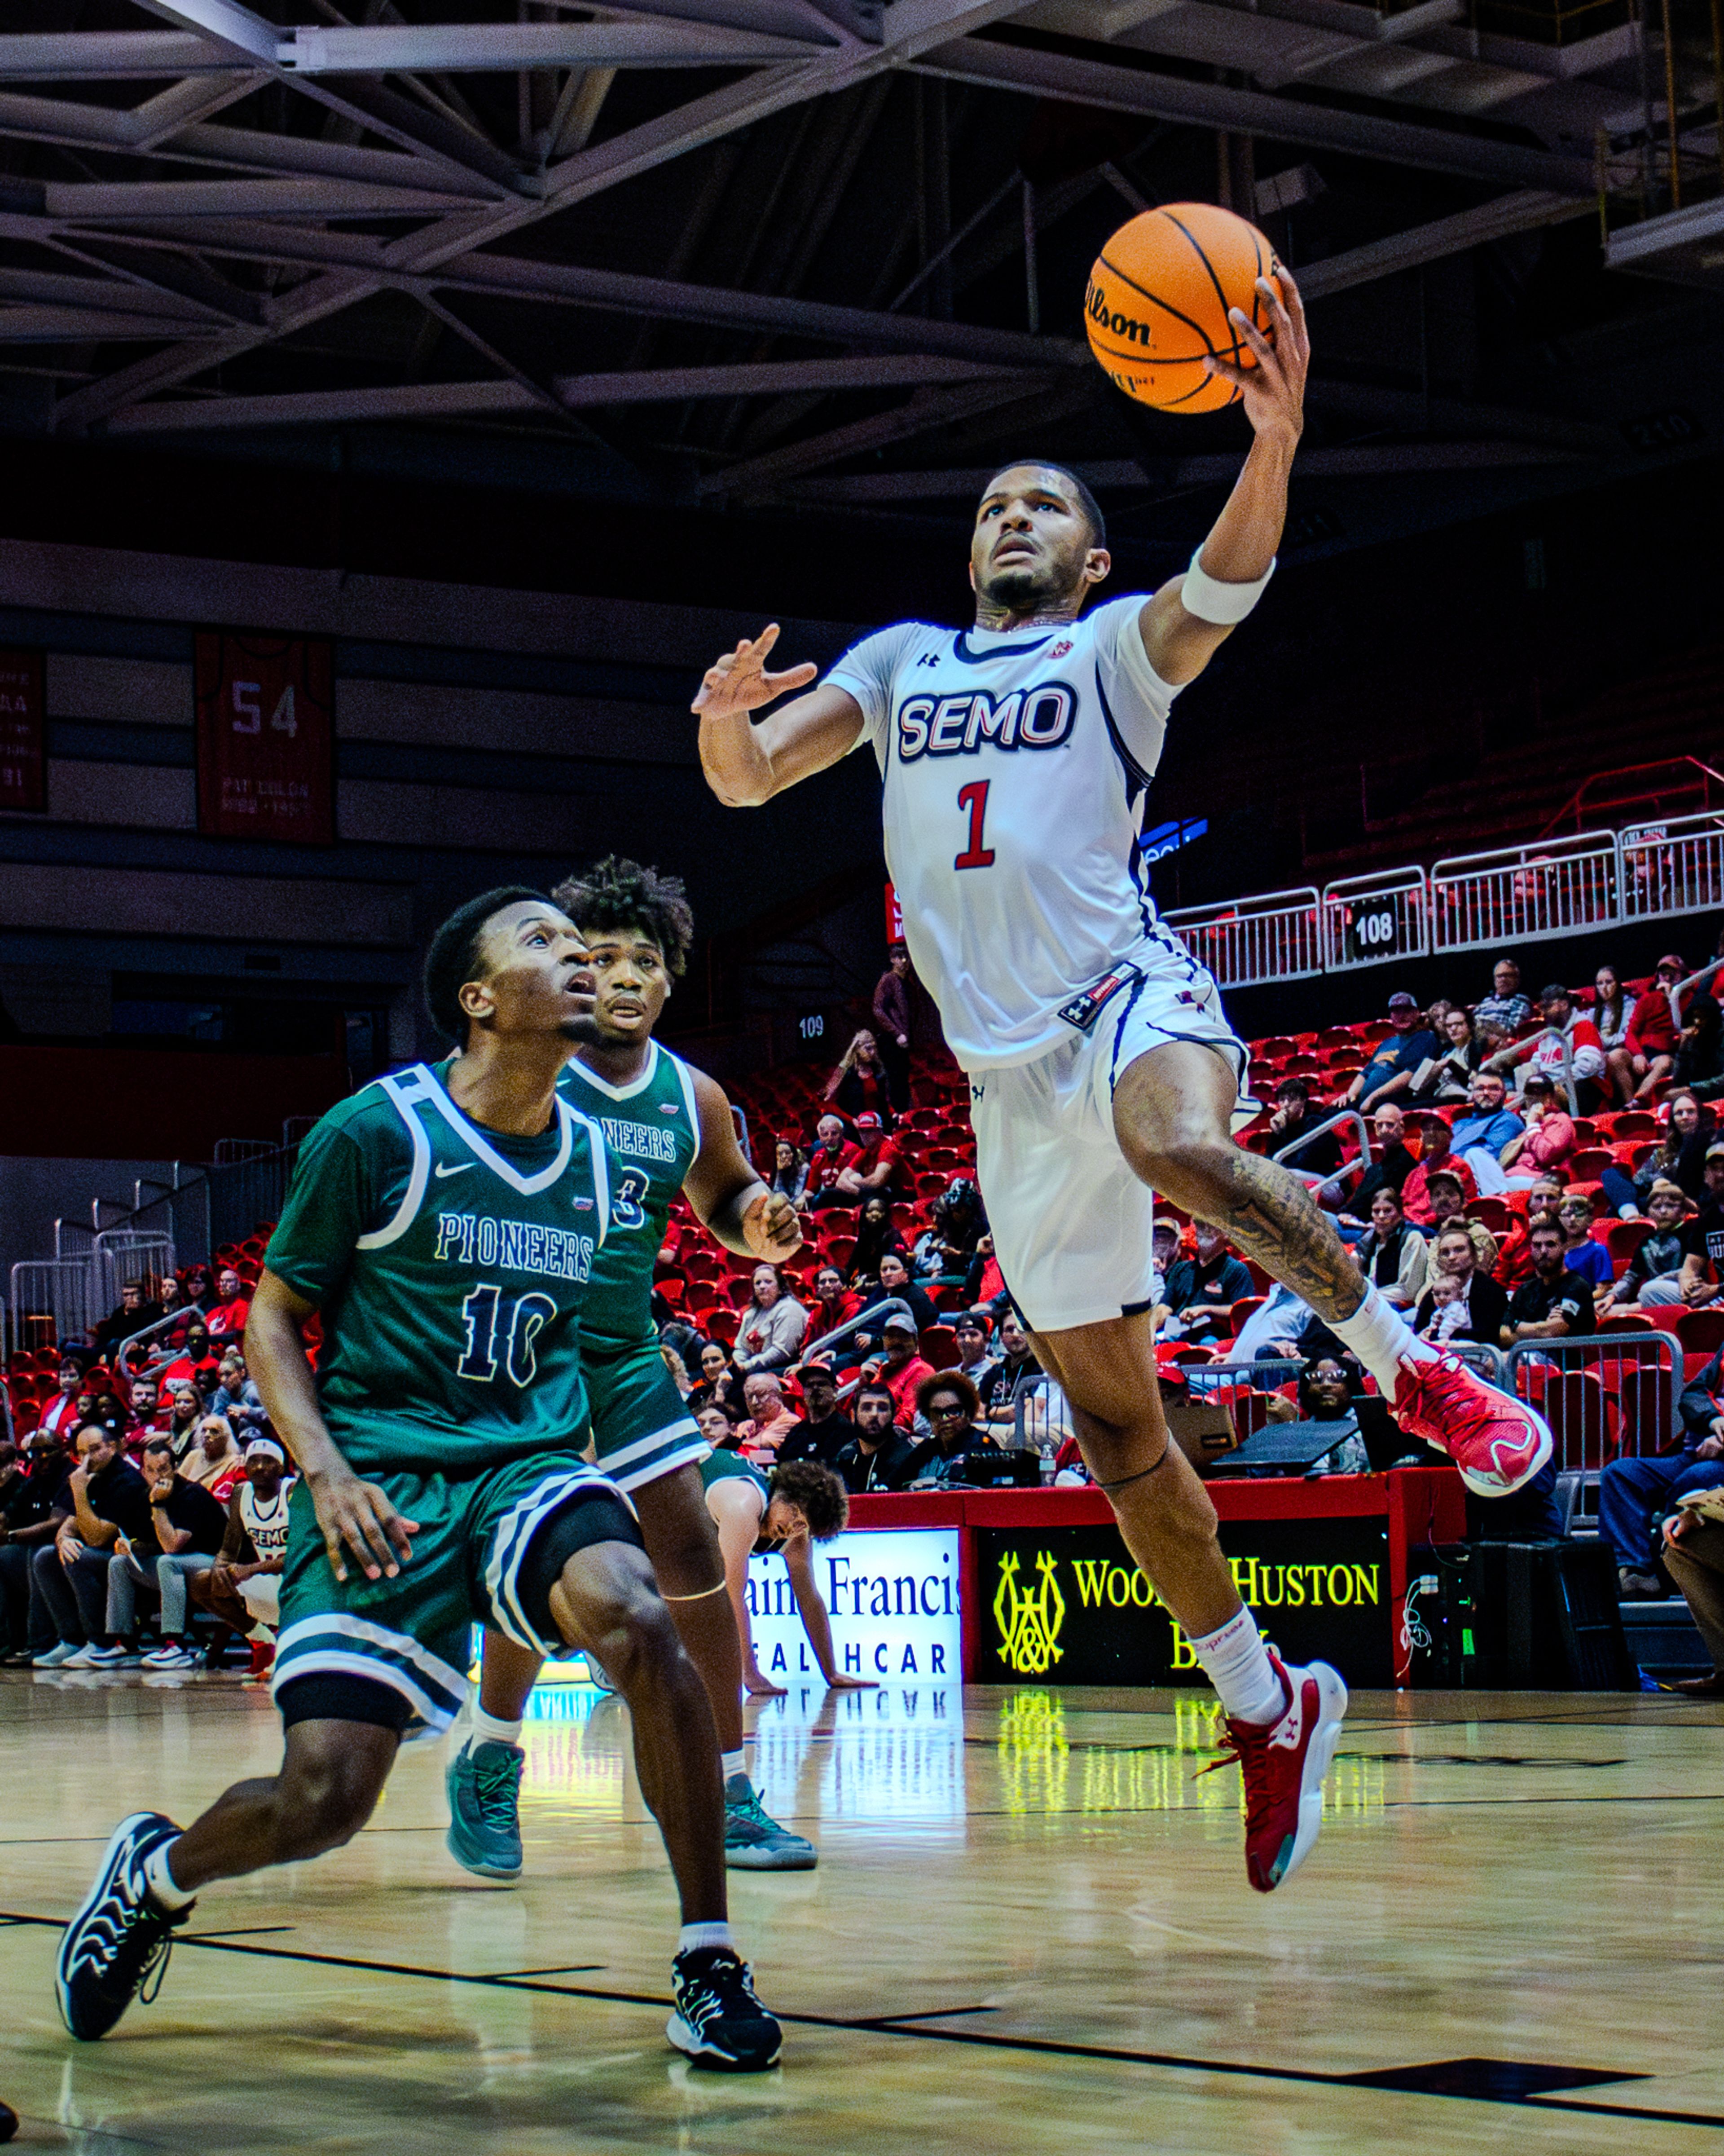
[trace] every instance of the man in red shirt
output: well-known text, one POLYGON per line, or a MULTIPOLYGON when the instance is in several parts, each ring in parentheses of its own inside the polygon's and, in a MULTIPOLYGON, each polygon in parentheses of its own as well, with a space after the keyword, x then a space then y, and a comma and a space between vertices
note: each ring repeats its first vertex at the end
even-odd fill
POLYGON ((911 1320, 898 1312, 887 1317, 881 1327, 884 1356, 876 1363, 865 1366, 865 1373, 870 1381, 884 1384, 894 1397, 895 1424, 907 1431, 914 1428, 916 1414, 916 1392, 923 1380, 936 1374, 932 1367, 918 1353, 918 1336, 911 1320))
POLYGON ((1485 1067, 1504 1070, 1528 1063, 1561 1088, 1565 1080, 1565 1060, 1570 1058, 1582 1113, 1600 1104, 1606 1089, 1606 1063, 1602 1041, 1591 1019, 1575 1012, 1567 988, 1554 983, 1541 992, 1540 1003, 1544 1029, 1494 1056, 1485 1067))
POLYGON ((859 1205, 873 1192, 884 1189, 889 1194, 902 1156, 895 1141, 884 1132, 879 1115, 865 1111, 854 1119, 860 1139, 846 1148, 833 1188, 842 1199, 829 1199, 828 1202, 843 1202, 859 1205))
POLYGON ((208 1313, 206 1321, 209 1334, 213 1337, 231 1337, 237 1339, 244 1334, 250 1306, 239 1274, 230 1266, 223 1268, 218 1277, 218 1301, 208 1313))
POLYGON ((1530 1229, 1542 1219, 1561 1224, 1558 1216, 1563 1187, 1553 1178, 1545 1176, 1534 1183, 1528 1195, 1528 1211, 1524 1220, 1516 1220, 1501 1246, 1495 1276, 1500 1286, 1511 1291, 1523 1285, 1533 1274, 1530 1229))
POLYGON ((1624 1045, 1611 1053, 1608 1062, 1620 1101, 1648 1100, 1672 1069, 1678 1045, 1678 1033, 1670 1008, 1670 989, 1688 975, 1686 962, 1675 953, 1660 959, 1652 986, 1636 1001, 1629 1018, 1624 1045))
POLYGON ((1419 1159, 1401 1189, 1404 1216, 1420 1228, 1431 1228, 1435 1217, 1428 1196, 1429 1178, 1440 1169, 1460 1179, 1464 1203, 1470 1204, 1478 1194, 1475 1180, 1469 1165, 1452 1156, 1450 1128, 1445 1119, 1433 1116, 1424 1126, 1419 1159))
POLYGON ((809 1152, 804 1193, 798 1203, 802 1209, 815 1209, 837 1203, 847 1204, 854 1202, 837 1189, 837 1179, 849 1157, 855 1149, 845 1139, 844 1124, 839 1116, 829 1112, 822 1115, 817 1126, 817 1143, 809 1152))
POLYGON ((78 1363, 69 1361, 62 1363, 59 1373, 59 1395, 45 1408, 40 1418, 40 1428, 53 1432, 69 1445, 72 1437, 86 1417, 91 1396, 78 1363))

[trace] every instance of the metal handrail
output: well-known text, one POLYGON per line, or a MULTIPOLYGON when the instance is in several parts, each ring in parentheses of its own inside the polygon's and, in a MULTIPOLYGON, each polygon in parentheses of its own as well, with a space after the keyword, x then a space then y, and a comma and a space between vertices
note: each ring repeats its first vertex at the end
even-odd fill
POLYGON ((1724 964, 1724 956, 1720 956, 1685 980, 1670 988, 1667 992, 1673 1026, 1679 1035, 1683 1029, 1684 1022, 1680 1007, 1680 998, 1687 991, 1698 988, 1711 981, 1724 964))
POLYGON ((126 1368, 125 1359, 128 1353, 136 1344, 168 1327, 184 1323, 192 1317, 207 1317, 207 1313, 202 1303, 191 1303, 167 1312, 120 1342, 113 1352, 113 1366, 130 1380, 132 1374, 126 1368))
POLYGON ((797 1362, 803 1363, 813 1360, 834 1344, 849 1338, 861 1330, 878 1330, 885 1317, 897 1312, 915 1323, 914 1313, 905 1301, 895 1296, 883 1299, 812 1343, 806 1343, 798 1351, 797 1362))
POLYGON ((1311 1188, 1317 1188, 1357 1171, 1362 1173, 1370 1165, 1372 1158, 1369 1134, 1362 1113, 1355 1106, 1342 1109, 1298 1139, 1284 1152, 1272 1156, 1279 1165, 1311 1188), (1349 1122, 1357 1127, 1360 1150, 1357 1161, 1351 1164, 1344 1162, 1334 1177, 1321 1175, 1316 1172, 1290 1168, 1290 1158, 1326 1133, 1349 1122))

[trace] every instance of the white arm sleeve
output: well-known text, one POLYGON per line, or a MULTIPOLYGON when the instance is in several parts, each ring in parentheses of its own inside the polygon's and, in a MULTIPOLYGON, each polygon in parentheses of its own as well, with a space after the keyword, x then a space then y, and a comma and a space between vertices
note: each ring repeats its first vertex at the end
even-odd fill
POLYGON ((1153 777, 1162 750, 1167 719, 1178 688, 1162 680, 1150 662, 1137 620, 1147 599, 1143 595, 1131 595, 1109 603, 1092 615, 1098 677, 1111 720, 1126 751, 1147 778, 1153 777))
POLYGON ((883 757, 894 698, 894 685, 900 666, 920 644, 944 633, 912 621, 895 625, 862 639, 844 654, 826 676, 824 684, 840 687, 853 697, 862 711, 864 724, 855 747, 866 742, 883 757))

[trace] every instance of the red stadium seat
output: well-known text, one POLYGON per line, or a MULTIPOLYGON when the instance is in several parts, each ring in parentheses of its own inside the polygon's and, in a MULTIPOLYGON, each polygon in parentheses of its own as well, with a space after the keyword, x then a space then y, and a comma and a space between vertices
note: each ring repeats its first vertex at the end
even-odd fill
POLYGON ((942 1323, 921 1329, 919 1337, 920 1351, 926 1360, 938 1372, 954 1368, 959 1360, 953 1328, 942 1323))
POLYGON ((1724 1345, 1724 1308, 1713 1308, 1680 1312, 1674 1328, 1686 1353, 1696 1353, 1710 1355, 1724 1345))

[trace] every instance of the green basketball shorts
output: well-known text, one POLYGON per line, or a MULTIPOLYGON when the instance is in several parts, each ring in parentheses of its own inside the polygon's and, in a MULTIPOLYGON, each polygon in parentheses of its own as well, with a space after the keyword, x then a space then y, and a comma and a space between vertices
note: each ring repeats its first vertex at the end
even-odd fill
POLYGON ((520 1572, 535 1532, 574 1502, 602 1491, 627 1505, 614 1481, 573 1455, 539 1453, 463 1478, 406 1472, 369 1476, 404 1517, 418 1523, 411 1558, 394 1578, 367 1579, 350 1555, 346 1581, 336 1579, 304 1479, 292 1486, 272 1697, 298 1679, 321 1672, 372 1679, 399 1693, 410 1709, 408 1738, 446 1732, 467 1698, 472 1625, 489 1621, 527 1650, 556 1656, 569 1651, 560 1639, 541 1637, 522 1607, 520 1572))
POLYGON ((582 1348, 596 1451, 600 1467, 623 1491, 636 1489, 704 1458, 710 1449, 665 1368, 656 1337, 649 1336, 624 1345, 587 1339, 582 1348))

